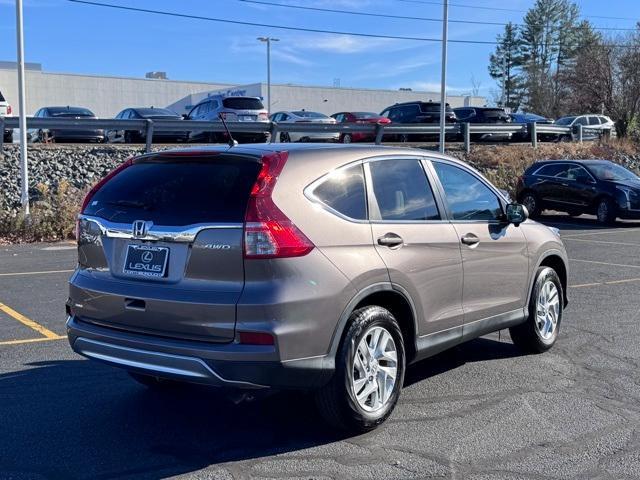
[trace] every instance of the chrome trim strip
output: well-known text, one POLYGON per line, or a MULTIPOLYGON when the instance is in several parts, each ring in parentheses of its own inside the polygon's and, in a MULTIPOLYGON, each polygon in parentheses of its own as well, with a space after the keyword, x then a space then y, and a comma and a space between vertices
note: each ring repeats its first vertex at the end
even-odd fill
POLYGON ((177 227, 152 225, 144 237, 136 237, 133 233, 133 224, 114 223, 104 219, 86 215, 79 215, 79 220, 94 223, 99 229, 101 235, 110 238, 131 239, 151 241, 166 241, 180 243, 189 243, 194 241, 196 237, 201 231, 209 229, 241 229, 244 227, 243 223, 195 224, 177 227))
POLYGON ((78 337, 75 341, 73 347, 75 351, 87 357, 113 364, 140 369, 153 373, 185 377, 196 379, 210 380, 211 383, 249 388, 267 388, 266 386, 243 381, 226 380, 218 374, 201 359, 192 357, 170 354, 121 346, 82 337, 78 337))

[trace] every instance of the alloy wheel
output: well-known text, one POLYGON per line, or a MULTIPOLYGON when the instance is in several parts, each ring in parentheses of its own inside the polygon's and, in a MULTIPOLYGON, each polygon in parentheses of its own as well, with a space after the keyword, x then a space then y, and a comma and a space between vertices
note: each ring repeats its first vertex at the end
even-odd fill
POLYGON ((536 204, 536 200, 534 196, 530 194, 526 194, 522 200, 522 204, 527 208, 528 212, 530 215, 534 213, 537 205, 536 204))
POLYGON ((538 295, 536 309, 536 327, 540 336, 544 340, 548 340, 552 338, 556 331, 560 312, 560 301, 558 289, 553 281, 547 280, 542 286, 538 295))
POLYGON ((398 369, 397 351, 395 343, 390 333, 384 327, 374 327, 367 331, 359 343, 354 355, 352 375, 352 385, 353 393, 360 407, 367 412, 376 412, 386 407, 394 390, 398 369))
POLYGON ((609 210, 608 205, 606 201, 601 201, 598 206, 597 213, 597 218, 599 222, 603 223, 607 221, 609 213, 609 210))

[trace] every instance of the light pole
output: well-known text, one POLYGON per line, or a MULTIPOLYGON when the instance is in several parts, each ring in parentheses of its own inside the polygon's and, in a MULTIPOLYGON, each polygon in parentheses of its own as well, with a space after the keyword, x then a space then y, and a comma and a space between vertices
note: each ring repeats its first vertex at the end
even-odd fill
POLYGON ((268 100, 267 103, 268 113, 271 114, 271 62, 270 58, 271 42, 276 42, 280 39, 269 37, 259 37, 256 39, 267 44, 267 96, 268 100))
POLYGON ((449 3, 448 0, 443 0, 443 22, 442 45, 442 59, 441 82, 441 94, 440 119, 439 151, 444 154, 445 148, 445 135, 446 113, 446 78, 447 56, 448 19, 448 7, 449 3))
POLYGON ((16 0, 16 20, 17 42, 18 76, 19 112, 20 146, 21 184, 21 203, 25 217, 29 216, 30 212, 29 206, 27 158, 27 142, 26 113, 25 88, 24 46, 23 33, 23 11, 22 0, 16 0))

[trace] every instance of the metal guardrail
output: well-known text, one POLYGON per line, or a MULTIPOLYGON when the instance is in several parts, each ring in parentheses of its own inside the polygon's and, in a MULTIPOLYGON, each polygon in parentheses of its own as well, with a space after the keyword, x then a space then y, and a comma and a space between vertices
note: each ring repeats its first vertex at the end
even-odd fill
MULTIPOLYGON (((145 150, 150 152, 154 133, 174 131, 195 132, 226 132, 221 121, 212 121, 171 120, 99 119, 38 118, 27 118, 27 129, 32 130, 130 130, 143 132, 146 140, 145 150)), ((367 133, 374 137, 376 145, 382 143, 384 135, 439 135, 439 124, 356 124, 287 123, 263 122, 227 122, 230 131, 234 133, 257 133, 269 134, 271 142, 279 142, 281 132, 310 133, 367 133)), ((546 124, 482 124, 457 123, 445 125, 445 134, 460 137, 464 143, 466 151, 470 151, 471 135, 477 134, 486 135, 523 134, 530 137, 531 144, 536 148, 539 134, 549 134, 563 136, 570 136, 572 140, 581 142, 586 134, 606 135, 607 131, 582 126, 568 127, 546 124)), ((0 134, 6 129, 18 128, 19 117, 0 117, 0 134)), ((3 147, 3 135, 0 135, 0 154, 3 147)))

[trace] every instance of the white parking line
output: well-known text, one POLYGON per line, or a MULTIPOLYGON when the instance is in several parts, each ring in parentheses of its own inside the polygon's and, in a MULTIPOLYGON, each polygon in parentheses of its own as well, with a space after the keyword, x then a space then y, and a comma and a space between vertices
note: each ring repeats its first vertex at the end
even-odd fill
POLYGON ((566 236, 562 238, 565 240, 583 242, 603 244, 619 245, 623 246, 627 246, 640 247, 640 243, 628 243, 624 242, 606 241, 588 239, 580 238, 567 238, 566 236))
POLYGON ((570 258, 569 260, 572 261, 585 263, 596 264, 611 266, 618 267, 624 267, 631 268, 640 269, 640 265, 626 264, 621 264, 613 263, 598 261, 589 260, 577 259, 570 258))
POLYGON ((566 235, 562 234, 562 238, 569 238, 576 237, 593 235, 614 234, 640 231, 640 228, 631 228, 627 229, 603 229, 598 231, 581 233, 571 234, 566 235))
POLYGON ((0 276, 13 276, 36 275, 46 274, 61 273, 70 273, 74 271, 75 270, 52 270, 48 271, 44 271, 24 272, 16 272, 4 273, 0 273, 0 276))

